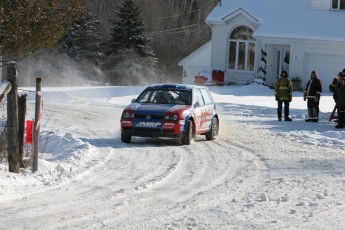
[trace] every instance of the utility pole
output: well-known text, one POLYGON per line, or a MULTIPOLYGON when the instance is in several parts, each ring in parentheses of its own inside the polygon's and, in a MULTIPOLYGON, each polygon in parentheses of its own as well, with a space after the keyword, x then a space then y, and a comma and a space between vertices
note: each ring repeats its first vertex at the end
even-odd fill
POLYGON ((40 78, 36 78, 36 93, 35 112, 34 131, 33 145, 34 145, 33 163, 32 172, 36 172, 38 169, 38 159, 39 141, 40 126, 41 112, 41 98, 42 94, 41 89, 41 83, 42 79, 40 78))
POLYGON ((18 128, 18 104, 17 81, 17 77, 16 62, 8 62, 7 65, 7 79, 10 83, 12 87, 7 96, 7 126, 8 152, 9 172, 19 173, 19 165, 20 160, 19 153, 18 128))

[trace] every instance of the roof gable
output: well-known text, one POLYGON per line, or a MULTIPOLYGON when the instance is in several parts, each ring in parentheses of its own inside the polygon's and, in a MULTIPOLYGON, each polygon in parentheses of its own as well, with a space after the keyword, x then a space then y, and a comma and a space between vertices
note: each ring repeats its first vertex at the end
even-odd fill
POLYGON ((208 19, 210 18, 206 19, 206 23, 211 24, 225 24, 230 20, 234 18, 239 15, 242 15, 249 19, 251 21, 255 23, 258 23, 259 21, 259 19, 258 19, 252 15, 242 8, 239 8, 232 11, 220 18, 212 20, 212 21, 208 22, 208 19))

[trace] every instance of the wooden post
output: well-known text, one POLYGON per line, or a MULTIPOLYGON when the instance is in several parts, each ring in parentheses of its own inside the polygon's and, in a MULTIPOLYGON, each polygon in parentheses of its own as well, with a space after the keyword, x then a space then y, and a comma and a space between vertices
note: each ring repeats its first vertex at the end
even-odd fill
POLYGON ((23 155, 24 149, 24 137, 25 123, 26 105, 26 94, 22 95, 18 98, 18 122, 19 120, 18 128, 19 148, 20 166, 24 168, 23 160, 24 154, 23 155))
POLYGON ((34 172, 38 170, 38 160, 39 140, 40 127, 41 107, 41 94, 42 96, 41 89, 41 78, 36 78, 36 93, 35 112, 35 116, 34 129, 33 148, 34 152, 33 157, 33 163, 32 172, 34 172))
POLYGON ((8 62, 7 65, 7 79, 11 84, 12 87, 7 96, 7 128, 8 152, 9 172, 19 173, 19 153, 18 130, 18 105, 17 82, 17 77, 16 62, 8 62))
POLYGON ((10 91, 12 87, 10 82, 7 80, 3 80, 0 84, 0 103, 3 99, 3 98, 7 96, 7 95, 10 91))

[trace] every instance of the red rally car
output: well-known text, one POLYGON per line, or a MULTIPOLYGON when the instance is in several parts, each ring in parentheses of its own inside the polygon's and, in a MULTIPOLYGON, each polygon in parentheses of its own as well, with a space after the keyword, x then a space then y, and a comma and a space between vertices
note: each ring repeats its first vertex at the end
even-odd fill
POLYGON ((173 138, 181 141, 185 145, 189 145, 192 139, 197 135, 205 135, 207 140, 213 140, 217 137, 219 129, 219 120, 215 103, 210 93, 206 87, 193 85, 181 84, 156 84, 147 87, 138 97, 137 99, 133 99, 131 104, 126 107, 123 112, 121 118, 121 141, 125 143, 129 143, 132 136, 147 137, 158 137, 173 138))

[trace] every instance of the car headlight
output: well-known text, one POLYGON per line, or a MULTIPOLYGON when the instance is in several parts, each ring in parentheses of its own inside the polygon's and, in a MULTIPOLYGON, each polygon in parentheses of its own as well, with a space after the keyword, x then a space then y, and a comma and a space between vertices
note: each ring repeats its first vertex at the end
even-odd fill
POLYGON ((169 115, 165 115, 165 120, 176 121, 179 119, 178 115, 176 114, 171 114, 169 115))
POLYGON ((122 116, 124 117, 122 118, 134 118, 134 113, 126 112, 124 112, 122 116))

